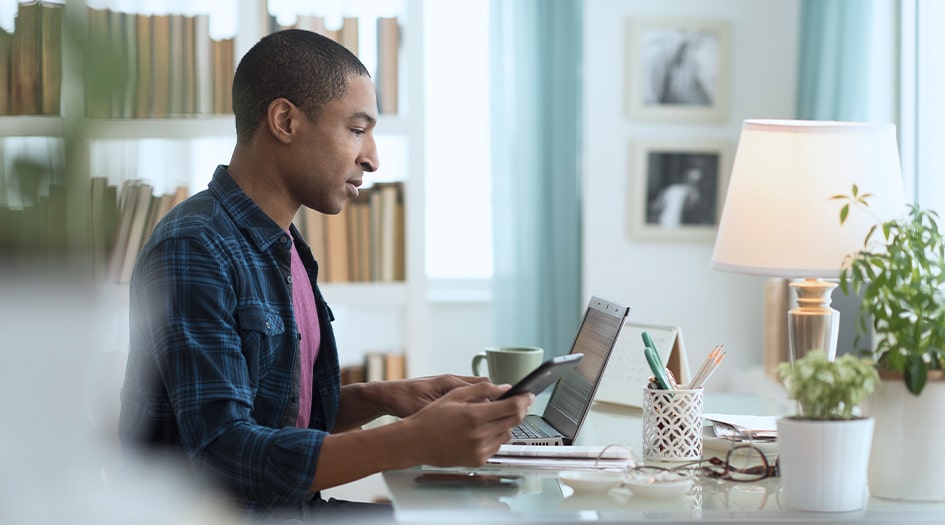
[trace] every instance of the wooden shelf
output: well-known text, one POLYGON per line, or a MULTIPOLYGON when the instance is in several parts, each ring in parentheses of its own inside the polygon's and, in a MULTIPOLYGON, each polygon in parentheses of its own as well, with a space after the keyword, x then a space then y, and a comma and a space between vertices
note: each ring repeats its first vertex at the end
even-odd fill
POLYGON ((61 137, 64 133, 64 118, 57 116, 47 116, 29 115, 15 116, 7 115, 5 116, 0 116, 0 136, 5 137, 61 137))

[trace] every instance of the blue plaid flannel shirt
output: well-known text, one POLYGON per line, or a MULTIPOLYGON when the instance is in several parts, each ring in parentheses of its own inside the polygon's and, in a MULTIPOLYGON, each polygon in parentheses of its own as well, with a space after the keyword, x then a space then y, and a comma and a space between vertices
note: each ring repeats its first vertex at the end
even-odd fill
POLYGON ((131 346, 122 397, 120 428, 123 448, 184 452, 194 472, 222 485, 233 499, 252 513, 287 507, 301 507, 309 498, 321 444, 334 425, 341 393, 337 350, 331 326, 333 316, 316 285, 317 265, 308 246, 299 240, 296 246, 312 280, 321 330, 321 345, 315 366, 310 430, 294 428, 299 406, 299 337, 291 301, 290 238, 235 183, 223 165, 217 168, 208 188, 172 210, 158 225, 142 251, 131 280, 131 346))

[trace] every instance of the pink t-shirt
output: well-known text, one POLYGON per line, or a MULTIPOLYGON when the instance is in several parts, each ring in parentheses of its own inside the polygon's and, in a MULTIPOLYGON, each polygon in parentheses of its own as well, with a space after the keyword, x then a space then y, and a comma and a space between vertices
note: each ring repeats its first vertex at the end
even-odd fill
POLYGON ((300 401, 299 412, 296 422, 296 428, 308 428, 312 405, 313 371, 320 344, 320 332, 313 288, 300 257, 293 242, 291 249, 291 267, 293 304, 296 321, 301 336, 300 343, 300 401))

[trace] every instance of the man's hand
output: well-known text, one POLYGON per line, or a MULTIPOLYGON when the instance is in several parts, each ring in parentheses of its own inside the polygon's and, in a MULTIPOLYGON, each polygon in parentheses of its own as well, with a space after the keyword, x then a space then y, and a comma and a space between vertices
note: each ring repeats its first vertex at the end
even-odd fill
POLYGON ((511 428, 518 424, 527 414, 527 410, 534 400, 534 394, 517 395, 500 401, 493 401, 506 391, 510 386, 497 386, 485 381, 481 381, 474 384, 453 389, 412 416, 400 422, 415 436, 413 450, 408 452, 416 457, 419 463, 437 466, 480 466, 493 456, 500 446, 511 438, 511 428))
POLYGON ((384 388, 383 397, 387 409, 387 413, 399 417, 407 417, 417 412, 454 389, 488 381, 486 377, 446 375, 404 380, 378 382, 378 387, 384 388))
POLYGON ((494 401, 511 387, 497 386, 483 379, 442 376, 427 381, 421 380, 411 382, 410 388, 423 386, 417 390, 425 392, 429 401, 416 413, 399 421, 366 430, 334 433, 326 437, 322 445, 314 478, 310 488, 314 492, 352 481, 373 473, 394 469, 401 469, 423 464, 439 466, 481 466, 511 437, 511 428, 523 419, 535 398, 531 393, 518 395, 499 401, 494 401), (467 379, 475 383, 468 385, 467 379))

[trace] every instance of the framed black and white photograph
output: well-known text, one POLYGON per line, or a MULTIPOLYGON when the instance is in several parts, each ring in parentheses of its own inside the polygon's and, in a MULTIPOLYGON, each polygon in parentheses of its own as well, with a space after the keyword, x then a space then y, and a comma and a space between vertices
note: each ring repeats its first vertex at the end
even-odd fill
POLYGON ((730 39, 730 24, 727 20, 671 19, 644 19, 630 18, 627 24, 626 57, 626 102, 628 118, 635 119, 715 122, 726 120, 728 107, 730 39))
POLYGON ((631 147, 631 160, 628 164, 630 175, 628 212, 630 237, 654 240, 714 240, 724 200, 730 166, 730 145, 715 143, 688 143, 638 143, 631 147))

